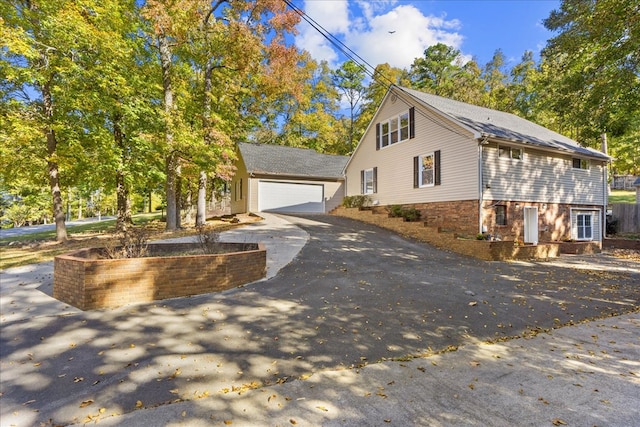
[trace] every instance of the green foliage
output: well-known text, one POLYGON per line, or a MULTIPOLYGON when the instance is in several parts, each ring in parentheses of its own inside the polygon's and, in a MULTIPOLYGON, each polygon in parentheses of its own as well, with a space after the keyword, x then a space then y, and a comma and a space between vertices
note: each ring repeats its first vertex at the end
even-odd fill
POLYGON ((370 207, 372 202, 370 196, 366 195, 356 195, 352 196, 345 196, 343 199, 342 205, 347 208, 363 208, 370 207))
POLYGON ((549 41, 543 52, 543 63, 550 63, 554 72, 549 74, 547 80, 549 107, 560 119, 563 127, 573 129, 574 137, 588 145, 599 147, 601 134, 606 133, 614 137, 625 135, 631 130, 638 131, 637 118, 640 114, 640 21, 631 17, 637 17, 640 6, 639 0, 604 0, 600 1, 562 0, 559 9, 553 11, 544 22, 546 28, 558 34, 549 41))
POLYGON ((401 216, 403 217, 405 221, 418 221, 421 217, 421 212, 417 209, 413 207, 408 207, 410 208, 403 208, 401 212, 401 216))
POLYGON ((387 208, 388 210, 390 218, 391 217, 402 217, 403 209, 402 205, 391 205, 387 208))

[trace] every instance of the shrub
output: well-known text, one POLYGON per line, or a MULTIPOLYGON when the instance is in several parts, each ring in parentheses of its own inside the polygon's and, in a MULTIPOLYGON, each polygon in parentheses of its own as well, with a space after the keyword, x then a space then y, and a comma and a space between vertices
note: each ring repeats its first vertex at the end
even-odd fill
POLYGON ((201 225, 196 228, 198 232, 197 237, 198 242, 200 245, 204 254, 210 254, 217 253, 217 247, 219 242, 220 236, 219 232, 215 229, 201 225))
POLYGON ((356 195, 352 196, 345 196, 343 200, 343 206, 347 208, 362 208, 371 206, 371 200, 370 196, 366 195, 356 195))
POLYGON ((415 208, 411 207, 412 208, 406 208, 402 209, 402 211, 401 215, 404 219, 406 221, 415 221, 419 220, 421 216, 421 212, 415 208))
POLYGON ((398 218, 403 216, 403 207, 400 205, 390 205, 388 208, 389 216, 394 218, 398 218))
POLYGON ((107 257, 111 259, 130 258, 138 258, 146 256, 148 246, 149 234, 148 230, 143 228, 129 227, 123 232, 118 233, 118 239, 121 246, 107 245, 106 248, 107 257))

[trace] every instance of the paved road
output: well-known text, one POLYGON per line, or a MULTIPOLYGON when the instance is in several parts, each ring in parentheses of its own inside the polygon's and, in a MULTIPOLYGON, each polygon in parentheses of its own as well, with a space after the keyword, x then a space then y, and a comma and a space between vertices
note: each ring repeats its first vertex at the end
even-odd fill
MULTIPOLYGON (((222 293, 85 313, 49 300, 50 274, 40 277, 40 297, 19 288, 3 299, 0 356, 2 363, 2 426, 14 419, 61 423, 90 421, 92 416, 130 413, 139 407, 162 408, 178 402, 204 399, 212 395, 235 395, 259 387, 289 382, 326 370, 334 371, 388 360, 403 361, 416 356, 435 354, 486 340, 499 341, 515 335, 534 335, 546 329, 634 310, 639 304, 640 271, 632 269, 582 270, 560 263, 514 263, 484 262, 435 249, 372 226, 339 217, 312 216, 292 218, 293 222, 309 234, 309 241, 296 258, 273 278, 222 293), (43 308, 31 317, 12 317, 14 306, 29 311, 31 304, 43 308)), ((202 405, 229 411, 234 404, 215 397, 202 405)))
MULTIPOLYGON (((40 224, 42 225, 37 225, 13 228, 3 229, 0 230, 0 238, 7 238, 32 234, 38 232, 55 230, 55 224, 40 224)), ((67 221, 66 223, 67 227, 84 224, 92 222, 97 222, 115 219, 115 216, 104 216, 99 219, 97 217, 93 218, 87 218, 79 220, 67 221)))

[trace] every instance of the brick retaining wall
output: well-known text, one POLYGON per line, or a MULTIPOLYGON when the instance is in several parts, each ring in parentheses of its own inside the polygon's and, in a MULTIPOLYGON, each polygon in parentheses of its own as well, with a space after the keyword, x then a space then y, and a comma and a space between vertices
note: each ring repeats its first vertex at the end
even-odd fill
MULTIPOLYGON (((121 306, 128 303, 143 302, 222 291, 264 278, 266 274, 266 250, 263 244, 221 243, 230 252, 217 254, 133 258, 127 259, 99 259, 102 248, 86 249, 54 257, 54 297, 60 300, 83 310, 121 306)), ((184 244, 161 244, 149 245, 150 252, 184 251, 200 245, 188 243, 184 244)))

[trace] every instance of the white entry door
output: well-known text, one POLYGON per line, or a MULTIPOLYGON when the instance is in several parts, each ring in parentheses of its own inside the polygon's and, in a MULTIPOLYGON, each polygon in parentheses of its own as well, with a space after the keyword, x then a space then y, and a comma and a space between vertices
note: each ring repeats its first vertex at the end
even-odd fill
POLYGON ((537 244, 538 242, 538 207, 524 207, 524 243, 537 244))

